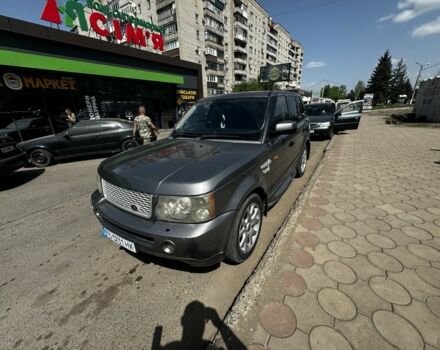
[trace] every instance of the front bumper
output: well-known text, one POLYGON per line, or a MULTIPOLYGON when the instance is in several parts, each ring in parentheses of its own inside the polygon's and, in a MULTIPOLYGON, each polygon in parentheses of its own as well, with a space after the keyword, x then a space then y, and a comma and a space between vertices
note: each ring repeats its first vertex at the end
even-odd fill
POLYGON ((0 159, 0 174, 5 174, 10 173, 26 165, 28 162, 27 156, 25 152, 3 159, 0 159))
POLYGON ((223 260, 227 241, 237 212, 228 212, 217 217, 209 222, 200 224, 171 223, 160 221, 151 221, 124 211, 110 204, 99 192, 95 190, 91 199, 94 212, 99 221, 110 231, 135 244, 137 251, 169 259, 178 260, 194 266, 208 266, 213 265, 223 260), (171 255, 164 252, 163 245, 171 242, 176 249, 171 255))

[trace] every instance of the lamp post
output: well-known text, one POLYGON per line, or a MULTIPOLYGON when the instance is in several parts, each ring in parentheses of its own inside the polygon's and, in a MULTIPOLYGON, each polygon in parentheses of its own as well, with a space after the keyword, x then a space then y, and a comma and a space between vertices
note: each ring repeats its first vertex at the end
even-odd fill
POLYGON ((417 86, 421 76, 422 71, 426 68, 424 67, 426 67, 430 65, 430 63, 423 64, 418 62, 415 63, 420 66, 419 72, 415 83, 412 96, 410 101, 410 105, 412 105, 414 100, 417 86))

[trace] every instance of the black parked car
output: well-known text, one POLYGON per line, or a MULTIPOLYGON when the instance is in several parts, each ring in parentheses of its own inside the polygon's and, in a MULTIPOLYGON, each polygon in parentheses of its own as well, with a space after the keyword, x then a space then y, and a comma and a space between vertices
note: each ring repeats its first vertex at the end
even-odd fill
POLYGON ((319 103, 309 104, 305 106, 307 115, 310 121, 310 135, 320 135, 325 136, 331 139, 334 133, 341 131, 357 129, 361 120, 363 105, 363 101, 357 101, 345 104, 337 111, 334 103, 319 103))
POLYGON ((16 147, 16 143, 14 139, 4 134, 0 134, 0 175, 10 173, 22 167, 27 164, 27 155, 16 147))
POLYGON ((81 121, 72 127, 58 134, 44 137, 23 142, 18 145, 19 148, 27 153, 30 162, 37 167, 44 167, 50 165, 53 160, 86 155, 102 154, 114 152, 126 151, 139 145, 141 142, 133 137, 133 123, 119 119, 101 119, 95 120, 81 121))
POLYGON ((313 104, 309 104, 305 106, 306 112, 308 117, 310 121, 310 135, 316 135, 325 136, 330 139, 332 138, 334 132, 335 118, 335 103, 315 103, 313 104))
POLYGON ((241 263, 251 255, 257 243, 262 225, 263 216, 281 197, 295 177, 304 175, 310 149, 309 134, 309 123, 300 97, 292 93, 278 91, 229 94, 203 99, 193 106, 177 125, 170 137, 143 148, 134 149, 104 161, 98 169, 98 189, 92 196, 93 211, 104 226, 102 234, 132 252, 142 251, 155 255, 180 260, 193 265, 212 265, 226 258, 235 263, 241 263))

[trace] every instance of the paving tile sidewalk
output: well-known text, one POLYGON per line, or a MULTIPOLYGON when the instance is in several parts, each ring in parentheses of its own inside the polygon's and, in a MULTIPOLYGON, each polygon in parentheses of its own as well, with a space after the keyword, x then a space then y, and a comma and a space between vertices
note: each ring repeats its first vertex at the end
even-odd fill
POLYGON ((440 166, 434 162, 440 161, 440 153, 433 150, 440 148, 440 129, 385 125, 382 116, 372 114, 365 116, 358 131, 337 135, 305 200, 301 213, 290 231, 280 257, 270 265, 271 272, 258 286, 257 297, 242 308, 246 313, 236 315, 230 326, 233 332, 253 350, 268 349, 382 349, 440 349, 440 166))

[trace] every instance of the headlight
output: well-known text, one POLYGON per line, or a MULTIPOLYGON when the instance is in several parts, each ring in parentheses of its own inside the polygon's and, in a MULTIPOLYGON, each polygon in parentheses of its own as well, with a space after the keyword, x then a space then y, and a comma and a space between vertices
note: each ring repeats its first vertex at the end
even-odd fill
POLYGON ((320 123, 319 126, 319 128, 324 129, 329 128, 331 123, 329 122, 323 122, 325 123, 320 123))
POLYGON ((103 194, 102 183, 101 176, 100 178, 99 174, 97 174, 97 187, 100 194, 103 194))
POLYGON ((214 196, 212 193, 207 195, 195 197, 160 196, 159 196, 155 211, 157 219, 163 221, 190 223, 200 223, 209 221, 215 217, 215 207, 214 196))

